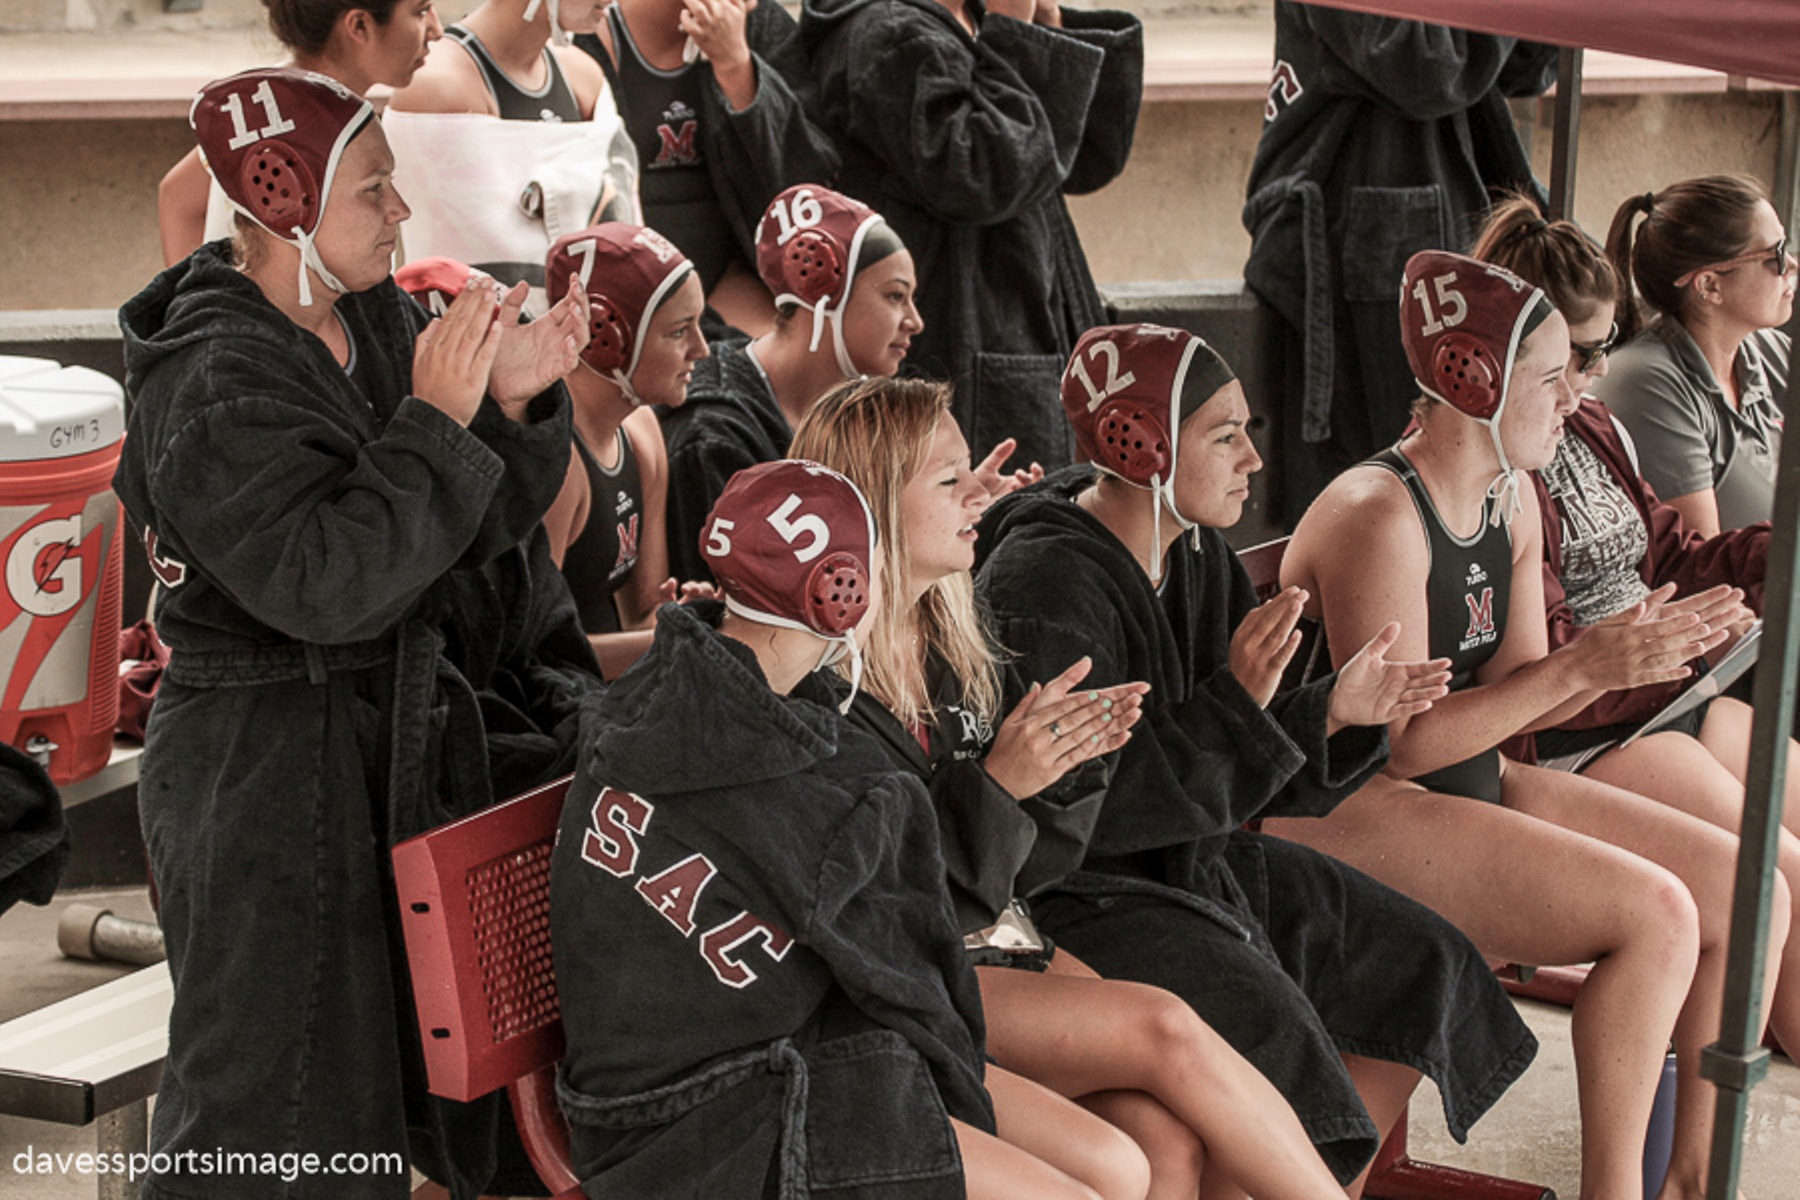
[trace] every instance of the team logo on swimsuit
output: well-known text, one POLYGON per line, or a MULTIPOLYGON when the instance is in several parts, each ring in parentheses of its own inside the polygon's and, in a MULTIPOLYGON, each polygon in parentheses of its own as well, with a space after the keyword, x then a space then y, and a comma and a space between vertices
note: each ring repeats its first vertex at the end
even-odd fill
POLYGON ((697 140, 698 121, 694 110, 683 101, 677 99, 663 115, 663 122, 656 127, 660 146, 655 160, 649 164, 649 169, 657 169, 692 166, 702 162, 697 140))
POLYGON ((627 520, 616 522, 617 539, 619 548, 616 562, 609 575, 609 580, 618 578, 627 573, 634 567, 638 559, 639 541, 639 514, 633 513, 627 520))
POLYGON ((1459 645, 1459 650, 1466 650, 1492 640, 1497 635, 1493 612, 1494 589, 1490 586, 1482 589, 1479 600, 1473 592, 1464 594, 1469 616, 1469 623, 1464 638, 1459 645))

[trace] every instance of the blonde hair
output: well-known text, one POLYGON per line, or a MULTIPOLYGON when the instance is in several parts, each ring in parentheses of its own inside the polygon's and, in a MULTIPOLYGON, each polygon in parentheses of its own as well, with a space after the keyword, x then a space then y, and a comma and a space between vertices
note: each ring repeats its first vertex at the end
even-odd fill
POLYGON ((921 655, 914 650, 913 634, 944 660, 961 685, 961 706, 990 723, 999 715, 1001 686, 996 654, 987 636, 987 624, 977 607, 970 573, 960 572, 935 582, 910 609, 902 577, 909 554, 900 501, 904 488, 924 467, 936 426, 950 410, 951 388, 944 383, 872 377, 838 385, 815 403, 798 425, 789 455, 818 462, 848 476, 864 493, 875 515, 890 578, 865 651, 864 687, 905 723, 916 725, 934 719, 921 655))

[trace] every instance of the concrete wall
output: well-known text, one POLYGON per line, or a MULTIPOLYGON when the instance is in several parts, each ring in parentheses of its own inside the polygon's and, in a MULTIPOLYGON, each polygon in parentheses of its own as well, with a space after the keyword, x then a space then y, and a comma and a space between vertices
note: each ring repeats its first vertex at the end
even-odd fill
MULTIPOLYGON (((155 189, 162 172, 192 145, 183 120, 0 122, 0 273, 0 309, 117 307, 161 266, 155 223, 155 189)), ((1249 245, 1238 216, 1260 125, 1260 106, 1254 102, 1178 102, 1145 105, 1131 162, 1119 180, 1100 192, 1070 201, 1097 278, 1105 282, 1238 278, 1249 245)), ((1774 176, 1778 106, 1774 92, 1589 97, 1584 106, 1576 215, 1595 235, 1602 235, 1620 198, 1690 175, 1727 170, 1774 176)), ((1532 142, 1541 175, 1549 174, 1548 103, 1532 142)))

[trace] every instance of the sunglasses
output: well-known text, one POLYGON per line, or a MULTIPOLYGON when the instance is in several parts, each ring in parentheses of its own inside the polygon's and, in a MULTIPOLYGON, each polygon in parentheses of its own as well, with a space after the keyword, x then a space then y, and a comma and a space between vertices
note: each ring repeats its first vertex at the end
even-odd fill
POLYGON ((1747 252, 1730 259, 1696 268, 1676 279, 1674 286, 1683 288, 1700 273, 1709 271, 1723 273, 1751 263, 1763 263, 1772 274, 1781 277, 1794 268, 1794 261, 1788 251, 1788 238, 1784 235, 1773 248, 1747 252))
POLYGON ((1571 351, 1580 373, 1591 374, 1615 346, 1619 336, 1619 326, 1615 320, 1611 326, 1607 335, 1599 342, 1589 345, 1571 342, 1571 351))

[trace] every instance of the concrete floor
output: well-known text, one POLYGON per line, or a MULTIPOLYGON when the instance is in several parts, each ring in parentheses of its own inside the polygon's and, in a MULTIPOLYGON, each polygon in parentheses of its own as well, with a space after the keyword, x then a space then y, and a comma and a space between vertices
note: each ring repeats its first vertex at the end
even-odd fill
MULTIPOLYGON (((1569 1014, 1564 1010, 1525 1000, 1520 1009, 1542 1044, 1537 1061, 1473 1132, 1468 1146, 1456 1146, 1445 1132, 1435 1090, 1427 1084, 1414 1099, 1411 1145, 1414 1158, 1498 1174, 1549 1186, 1565 1200, 1578 1197, 1579 1147, 1573 1065, 1569 1041, 1569 1014)), ((147 918, 148 905, 142 888, 115 891, 66 893, 46 910, 20 906, 0 918, 0 1021, 118 977, 126 968, 62 959, 55 946, 55 922, 63 906, 73 899, 106 907, 125 917, 147 918)), ((1778 1058, 1768 1078, 1753 1092, 1742 1187, 1748 1200, 1790 1200, 1800 1192, 1800 1067, 1778 1058)), ((22 1175, 14 1170, 14 1159, 22 1150, 69 1154, 93 1149, 93 1129, 0 1118, 0 1200, 87 1200, 95 1195, 93 1177, 22 1175)))

